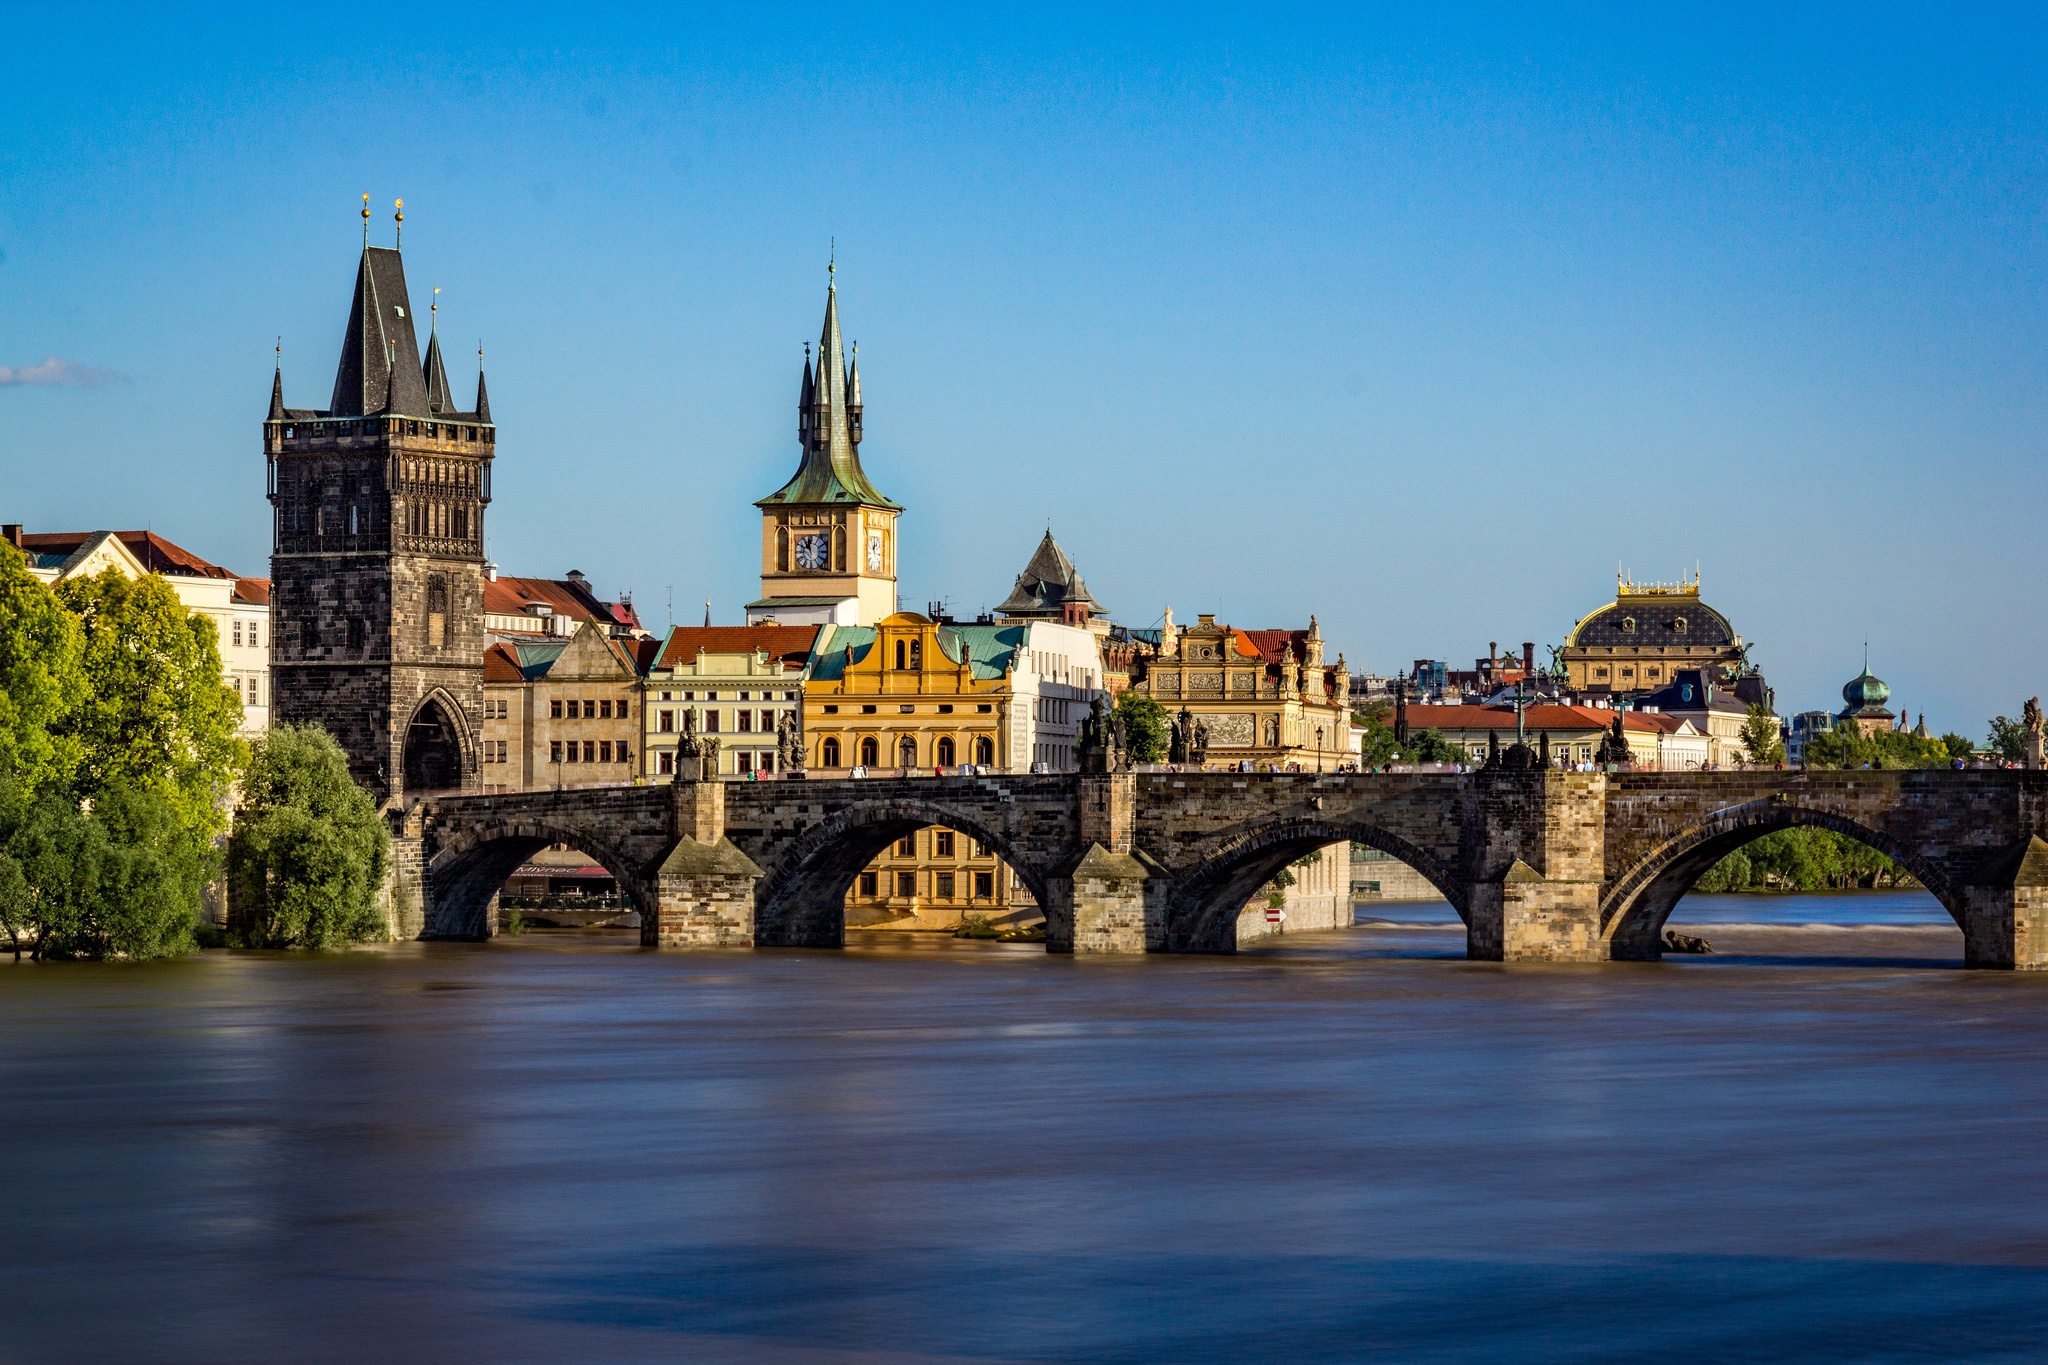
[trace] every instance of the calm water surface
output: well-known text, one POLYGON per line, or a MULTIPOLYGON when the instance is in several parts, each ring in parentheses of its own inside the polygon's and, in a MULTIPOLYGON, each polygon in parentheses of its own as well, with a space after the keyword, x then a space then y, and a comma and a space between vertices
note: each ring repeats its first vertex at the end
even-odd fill
POLYGON ((1782 928, 1728 928, 1713 898, 1686 902, 1673 924, 1706 925, 1720 953, 1661 964, 1509 968, 1461 961, 1462 938, 1439 926, 1303 935, 1239 957, 1077 963, 1022 946, 953 944, 706 956, 650 955, 584 937, 405 947, 329 956, 214 953, 169 965, 0 967, 0 1360, 1202 1361, 1207 1360, 2041 1360, 2048 1322, 2048 979, 1955 970, 1961 935, 1878 896, 1859 921, 1843 897, 1832 919, 1774 900, 1782 928))

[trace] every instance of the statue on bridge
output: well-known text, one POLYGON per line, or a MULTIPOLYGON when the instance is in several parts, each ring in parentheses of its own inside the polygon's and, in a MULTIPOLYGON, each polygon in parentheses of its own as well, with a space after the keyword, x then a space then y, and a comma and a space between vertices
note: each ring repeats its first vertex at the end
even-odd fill
POLYGON ((1208 740, 1207 726, 1197 721, 1185 706, 1171 722, 1168 762, 1177 765, 1186 764, 1201 765, 1205 758, 1208 740))
POLYGON ((1603 737, 1596 755, 1596 761, 1601 764, 1629 764, 1632 760, 1628 745, 1623 733, 1623 714, 1617 710, 1610 731, 1603 737))
POLYGON ((1098 695, 1091 704, 1090 713, 1083 719, 1077 739, 1077 749, 1081 773, 1111 773, 1128 771, 1130 765, 1126 730, 1123 718, 1111 713, 1105 697, 1098 695))
POLYGON ((2040 770, 2044 765, 2044 721, 2037 697, 2027 699, 2022 712, 2022 727, 2025 739, 2025 766, 2031 770, 2040 770))
POLYGON ((699 735, 694 708, 683 709, 683 730, 678 741, 676 779, 680 781, 717 780, 719 773, 719 740, 699 735))
POLYGON ((777 768, 784 773, 804 771, 807 766, 805 748, 797 709, 784 712, 777 726, 777 768))

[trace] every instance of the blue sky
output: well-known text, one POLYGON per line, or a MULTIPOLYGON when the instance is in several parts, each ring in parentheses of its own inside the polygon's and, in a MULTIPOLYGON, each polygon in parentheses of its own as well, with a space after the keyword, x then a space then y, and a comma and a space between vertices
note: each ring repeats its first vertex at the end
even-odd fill
POLYGON ((1099 596, 1131 625, 1212 610, 1246 627, 1320 621, 1357 669, 1484 654, 1488 641, 1553 643, 1610 595, 1616 564, 1663 579, 1700 565, 1708 598, 1752 641, 1785 710, 1835 705, 1869 638, 1873 667, 1930 726, 1973 732, 2043 687, 2044 325, 2048 112, 2039 11, 1733 8, 1702 16, 1480 9, 1423 18, 1289 9, 673 11, 423 7, 223 11, 15 9, 0 104, 0 515, 45 529, 147 525, 247 574, 266 571, 260 426, 279 334, 290 404, 326 404, 370 192, 381 243, 401 194, 414 299, 439 284, 450 355, 485 346, 500 443, 489 552, 510 573, 587 572, 603 590, 631 590, 647 618, 734 620, 757 587, 755 500, 790 473, 802 342, 817 335, 828 241, 837 240, 843 321, 861 345, 871 475, 904 505, 903 602, 972 611, 1001 599, 1049 520, 1099 596))

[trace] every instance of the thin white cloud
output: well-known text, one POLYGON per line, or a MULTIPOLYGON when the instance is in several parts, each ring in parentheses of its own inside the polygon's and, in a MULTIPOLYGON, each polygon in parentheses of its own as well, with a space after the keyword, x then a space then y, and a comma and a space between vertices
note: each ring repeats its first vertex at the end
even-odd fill
POLYGON ((125 381, 127 377, 115 371, 82 365, 51 356, 36 364, 17 367, 0 366, 0 387, 28 385, 86 387, 96 387, 125 381))

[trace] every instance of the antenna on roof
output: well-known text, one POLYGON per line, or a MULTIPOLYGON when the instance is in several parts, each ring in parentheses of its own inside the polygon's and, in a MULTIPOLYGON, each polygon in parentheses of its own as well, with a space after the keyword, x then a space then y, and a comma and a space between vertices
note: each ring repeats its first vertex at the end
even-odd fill
POLYGON ((404 218, 402 210, 404 201, 400 198, 395 201, 395 219, 396 225, 394 240, 394 248, 397 249, 401 245, 402 235, 402 225, 404 218))
POLYGON ((362 195, 362 207, 361 212, 363 231, 363 239, 365 250, 368 246, 368 237, 370 213, 369 206, 370 195, 365 191, 362 195))

